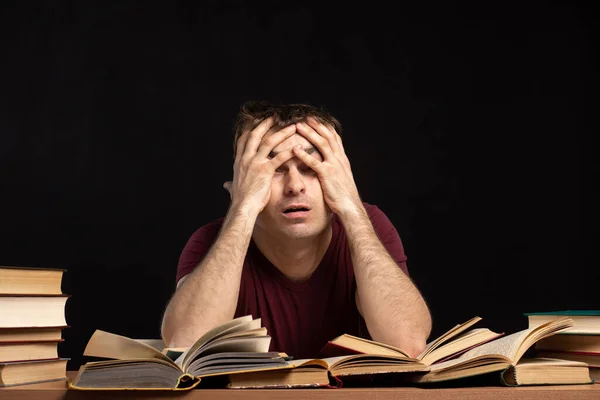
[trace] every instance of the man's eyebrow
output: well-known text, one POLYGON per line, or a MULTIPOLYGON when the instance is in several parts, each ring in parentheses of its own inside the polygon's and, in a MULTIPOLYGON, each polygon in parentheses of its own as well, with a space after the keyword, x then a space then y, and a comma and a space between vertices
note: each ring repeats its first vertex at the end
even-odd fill
MULTIPOLYGON (((303 150, 309 154, 311 154, 318 150, 314 147, 310 147, 303 150)), ((268 158, 273 158, 279 154, 280 152, 275 151, 271 151, 268 156, 268 158)))

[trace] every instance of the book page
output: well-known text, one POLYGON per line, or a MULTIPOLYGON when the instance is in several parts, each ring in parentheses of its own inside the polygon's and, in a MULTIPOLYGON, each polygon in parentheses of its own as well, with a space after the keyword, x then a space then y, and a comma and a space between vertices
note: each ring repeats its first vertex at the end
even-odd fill
POLYGON ((200 352, 195 354, 191 357, 183 358, 178 358, 175 362, 183 371, 187 371, 189 365, 195 360, 203 357, 203 356, 217 353, 240 352, 262 352, 264 353, 269 351, 271 336, 258 336, 256 337, 236 337, 222 341, 216 341, 208 345, 200 352))
POLYGON ((322 359, 299 359, 297 360, 291 360, 290 362, 293 366, 297 368, 304 367, 320 367, 326 369, 328 369, 328 364, 322 359))
MULTIPOLYGON (((253 323, 253 318, 249 315, 239 317, 228 321, 209 330, 199 338, 174 361, 179 365, 183 365, 187 360, 189 354, 193 353, 203 345, 216 338, 223 335, 227 332, 250 329, 255 327, 256 323, 253 323)), ((260 319, 258 319, 258 326, 260 326, 260 319)))
POLYGON ((142 342, 129 338, 100 330, 96 330, 88 342, 83 355, 88 356, 104 358, 121 359, 145 359, 152 358, 162 360, 172 364, 173 362, 165 355, 158 350, 142 342))
POLYGON ((536 357, 534 358, 524 358, 519 361, 516 366, 517 369, 522 369, 535 368, 549 366, 574 367, 585 367, 589 365, 583 362, 550 358, 540 357, 536 357))
MULTIPOLYGON (((179 365, 188 365, 190 359, 197 358, 198 354, 204 353, 206 350, 218 345, 223 342, 230 342, 236 338, 261 337, 268 337, 266 328, 263 327, 244 331, 233 331, 230 333, 220 336, 216 339, 212 339, 200 346, 195 345, 187 350, 179 356, 177 358, 175 362, 179 365)), ((255 320, 251 322, 258 321, 255 320)))
POLYGON ((351 355, 347 355, 349 356, 342 356, 323 358, 322 360, 327 366, 327 367, 330 371, 332 368, 340 363, 354 357, 351 355))
POLYGON ((133 339, 138 342, 149 346, 159 351, 164 354, 163 351, 165 348, 165 344, 163 340, 161 339, 133 339))
POLYGON ((498 339, 475 348, 464 354, 459 358, 468 358, 476 355, 489 354, 497 354, 502 355, 512 360, 521 344, 531 332, 531 329, 526 329, 498 339))
POLYGON ((423 352, 417 356, 417 359, 421 359, 433 351, 441 345, 462 332, 466 330, 482 319, 481 317, 475 317, 467 321, 452 328, 436 339, 428 344, 426 346, 423 352))
MULTIPOLYGON (((346 343, 345 338, 358 342, 360 344, 357 346, 350 346, 351 349, 365 353, 373 354, 390 355, 402 355, 408 358, 410 358, 406 352, 400 348, 381 342, 374 341, 359 337, 348 334, 345 334, 339 337, 340 343, 343 347, 346 343), (385 351, 385 349, 389 350, 391 351, 385 351)), ((332 341, 332 343, 336 344, 337 340, 332 341)))
POLYGON ((214 340, 211 340, 205 344, 211 344, 218 341, 226 340, 230 339, 234 337, 238 337, 261 336, 268 336, 266 327, 258 327, 258 328, 241 331, 236 331, 229 333, 223 335, 214 340))
POLYGON ((474 348, 463 354, 457 358, 437 364, 434 364, 431 368, 432 371, 438 371, 444 369, 450 368, 476 358, 483 358, 486 356, 500 356, 504 358, 509 362, 512 362, 512 358, 523 341, 532 330, 527 329, 495 340, 474 348))
POLYGON ((262 352, 258 353, 250 352, 220 352, 197 359, 188 366, 188 372, 193 375, 197 369, 209 366, 223 364, 233 364, 237 365, 244 364, 254 364, 256 363, 265 364, 278 363, 276 364, 293 365, 281 357, 278 352, 262 352))
POLYGON ((228 337, 235 334, 239 332, 246 331, 261 329, 267 329, 262 327, 261 318, 257 318, 259 319, 255 319, 240 323, 222 331, 207 341, 210 341, 218 339, 225 337, 228 337))
POLYGON ((524 339, 520 346, 511 357, 511 359, 515 364, 521 358, 528 348, 540 340, 544 338, 569 329, 573 327, 574 322, 571 318, 565 317, 549 322, 538 327, 529 329, 530 331, 530 335, 524 339))
POLYGON ((327 365, 330 370, 338 367, 342 364, 350 363, 355 365, 362 364, 380 364, 403 365, 413 365, 417 367, 425 366, 417 360, 412 358, 408 358, 400 355, 394 356, 388 356, 372 354, 356 354, 354 355, 341 356, 324 358, 322 359, 327 365))
POLYGON ((461 354, 467 352, 473 348, 496 339, 504 335, 501 333, 497 333, 492 331, 487 328, 480 328, 478 329, 473 329, 462 334, 453 340, 443 344, 433 351, 425 355, 421 360, 424 364, 429 365, 450 358, 455 358, 461 354))
POLYGON ((318 359, 303 359, 293 360, 289 362, 296 367, 311 366, 317 366, 325 368, 329 370, 335 365, 345 360, 356 357, 356 355, 348 355, 344 356, 329 357, 318 359))
POLYGON ((169 389, 175 388, 181 375, 181 371, 172 363, 167 363, 161 360, 155 359, 141 359, 137 360, 116 360, 97 362, 92 362, 81 366, 72 383, 72 387, 78 389, 86 389, 97 390, 106 388, 117 389, 128 389, 137 388, 148 389, 152 388, 169 389))

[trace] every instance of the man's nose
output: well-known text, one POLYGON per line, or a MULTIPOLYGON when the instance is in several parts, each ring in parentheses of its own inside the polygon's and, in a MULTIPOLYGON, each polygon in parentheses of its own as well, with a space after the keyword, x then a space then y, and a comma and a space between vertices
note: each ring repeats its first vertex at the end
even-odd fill
POLYGON ((305 192, 306 188, 303 180, 301 175, 297 169, 290 169, 287 174, 286 184, 285 189, 285 193, 288 195, 295 195, 300 194, 305 192))

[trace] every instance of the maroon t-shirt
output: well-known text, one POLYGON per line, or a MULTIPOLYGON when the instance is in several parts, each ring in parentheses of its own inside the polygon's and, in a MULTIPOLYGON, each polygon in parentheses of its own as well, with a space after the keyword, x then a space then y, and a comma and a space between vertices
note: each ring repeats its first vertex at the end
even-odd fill
MULTIPOLYGON (((240 289, 235 317, 251 315, 255 318, 261 318, 262 325, 267 328, 268 334, 272 337, 270 350, 284 352, 298 359, 320 357, 320 351, 327 341, 345 333, 370 339, 364 320, 357 309, 355 301, 356 283, 351 256, 344 228, 335 214, 332 219, 332 237, 331 242, 320 264, 308 280, 301 282, 295 282, 288 279, 263 255, 251 239, 243 267, 240 289)), ((221 218, 198 229, 191 237, 184 248, 179 261, 176 277, 177 281, 192 271, 200 262, 218 235, 223 219, 221 218)), ((387 217, 377 206, 363 203, 378 236, 399 267, 407 274, 406 258, 399 234, 387 217)))

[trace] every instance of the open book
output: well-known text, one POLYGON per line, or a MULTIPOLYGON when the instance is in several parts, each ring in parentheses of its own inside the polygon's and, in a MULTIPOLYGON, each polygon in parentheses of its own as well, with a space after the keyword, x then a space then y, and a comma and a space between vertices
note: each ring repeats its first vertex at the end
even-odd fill
POLYGON ((303 359, 291 361, 292 369, 286 369, 245 373, 243 374, 230 375, 228 387, 233 389, 248 388, 313 387, 323 386, 330 387, 332 381, 337 381, 337 386, 341 384, 340 378, 356 375, 366 375, 396 373, 421 372, 427 370, 427 366, 415 359, 404 356, 394 355, 356 354, 346 356, 330 357, 319 359, 303 359))
POLYGON ((430 365, 437 361, 451 357, 486 342, 496 339, 503 334, 490 331, 485 328, 466 331, 482 318, 475 317, 462 324, 457 325, 427 345, 424 351, 416 358, 412 358, 402 349, 386 344, 346 334, 340 336, 328 342, 321 351, 327 357, 319 359, 308 359, 291 361, 295 368, 289 370, 270 371, 239 374, 229 377, 229 388, 305 387, 320 386, 327 386, 335 380, 352 375, 366 375, 396 373, 421 372, 428 371, 430 365))
MULTIPOLYGON (((427 344, 423 352, 415 358, 420 362, 428 366, 456 356, 484 343, 494 340, 503 335, 503 333, 497 333, 485 328, 467 330, 482 319, 479 317, 475 317, 465 322, 455 326, 436 339, 427 344)), ((407 353, 401 349, 387 344, 366 339, 344 334, 328 342, 321 352, 327 355, 358 354, 372 354, 409 357, 407 353)))
POLYGON ((437 382, 474 376, 497 371, 503 371, 517 364, 527 350, 539 340, 569 329, 573 326, 573 320, 567 317, 563 317, 546 323, 534 328, 525 329, 478 346, 453 359, 431 365, 428 373, 410 376, 410 380, 417 383, 437 382))
POLYGON ((98 330, 91 337, 84 352, 85 356, 111 359, 99 361, 89 362, 81 366, 75 378, 69 382, 69 389, 147 389, 186 390, 197 386, 204 377, 270 369, 291 368, 286 354, 268 351, 271 339, 259 319, 254 319, 250 316, 244 316, 227 322, 212 329, 199 338, 193 345, 181 352, 175 352, 177 359, 168 356, 169 351, 158 345, 159 341, 151 340, 137 340, 98 330))

